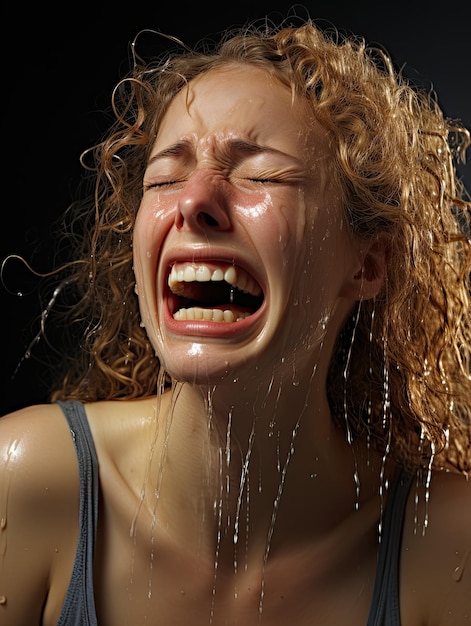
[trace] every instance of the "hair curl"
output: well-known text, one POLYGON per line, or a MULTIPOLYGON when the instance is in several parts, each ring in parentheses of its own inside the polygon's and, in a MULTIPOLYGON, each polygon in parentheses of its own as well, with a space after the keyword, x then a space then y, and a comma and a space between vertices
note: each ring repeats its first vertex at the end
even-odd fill
POLYGON ((103 140, 82 156, 95 184, 91 199, 71 208, 67 235, 74 244, 68 275, 76 294, 66 319, 80 325, 80 342, 65 364, 64 374, 50 399, 76 398, 85 401, 139 397, 156 393, 160 366, 140 321, 132 264, 132 229, 141 198, 144 169, 159 124, 173 97, 193 78, 212 69, 235 64, 250 64, 261 68, 309 103, 316 118, 329 132, 337 180, 351 229, 359 237, 370 239, 385 233, 389 242, 387 275, 384 288, 376 299, 359 303, 342 333, 331 363, 328 392, 334 414, 355 433, 365 435, 381 450, 393 453, 401 463, 420 465, 433 463, 467 472, 470 466, 471 377, 470 366, 471 334, 470 297, 471 253, 470 201, 455 171, 458 151, 462 158, 470 142, 469 133, 459 124, 445 118, 432 94, 411 84, 396 70, 386 51, 368 47, 362 39, 322 30, 310 19, 298 26, 253 24, 237 31, 227 31, 218 43, 202 42, 193 50, 178 46, 146 64, 138 57, 133 43, 135 66, 113 91, 112 106, 115 120, 103 140))

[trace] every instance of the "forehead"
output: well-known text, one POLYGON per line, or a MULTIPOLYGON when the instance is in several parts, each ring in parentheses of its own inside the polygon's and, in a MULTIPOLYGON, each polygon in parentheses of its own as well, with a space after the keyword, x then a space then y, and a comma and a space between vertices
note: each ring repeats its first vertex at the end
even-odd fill
POLYGON ((175 96, 161 122, 154 148, 157 150, 183 137, 199 141, 240 136, 261 144, 268 144, 275 148, 292 152, 306 147, 314 139, 316 144, 325 143, 325 132, 316 120, 307 103, 299 97, 294 97, 290 89, 261 69, 250 66, 231 66, 214 69, 194 79, 181 91, 175 96))

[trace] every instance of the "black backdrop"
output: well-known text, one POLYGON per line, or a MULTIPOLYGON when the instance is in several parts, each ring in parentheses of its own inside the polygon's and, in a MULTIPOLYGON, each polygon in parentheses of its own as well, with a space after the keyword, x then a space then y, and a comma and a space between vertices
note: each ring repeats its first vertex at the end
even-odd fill
MULTIPOLYGON (((2 20, 4 39, 2 59, 3 97, 3 200, 0 236, 0 259, 11 253, 25 254, 42 270, 48 269, 51 245, 51 223, 72 200, 80 176, 79 153, 96 139, 104 128, 105 119, 101 111, 108 106, 111 89, 128 67, 129 43, 140 29, 151 28, 176 36, 191 45, 203 36, 266 14, 286 14, 292 5, 289 1, 221 3, 215 6, 205 3, 170 2, 163 7, 158 2, 146 3, 141 1, 120 6, 97 2, 89 7, 86 3, 65 4, 59 9, 50 8, 44 3, 27 10, 23 3, 10 7, 9 17, 2 20)), ((304 2, 312 17, 333 24, 341 30, 364 36, 370 43, 379 43, 391 52, 397 65, 406 64, 406 74, 426 85, 432 85, 439 94, 439 101, 448 116, 461 119, 471 129, 471 91, 468 0, 450 0, 437 6, 427 1, 368 2, 359 0, 343 4, 325 0, 304 2)), ((39 328, 42 307, 37 293, 17 264, 12 263, 5 274, 6 288, 0 284, 2 339, 0 414, 29 403, 46 400, 46 391, 40 344, 13 377, 16 367, 39 328), (24 291, 22 299, 10 292, 24 291)), ((471 165, 460 168, 467 187, 471 190, 471 165)), ((302 4, 295 9, 302 16, 302 4)))

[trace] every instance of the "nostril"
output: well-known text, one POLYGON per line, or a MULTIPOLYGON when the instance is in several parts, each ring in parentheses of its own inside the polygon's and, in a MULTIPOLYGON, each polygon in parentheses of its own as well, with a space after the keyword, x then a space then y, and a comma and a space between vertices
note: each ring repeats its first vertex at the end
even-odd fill
POLYGON ((175 225, 178 230, 181 230, 183 226, 184 222, 184 220, 182 214, 179 212, 178 212, 175 218, 175 225))
POLYGON ((200 212, 197 219, 198 222, 202 222, 207 225, 210 226, 218 226, 219 224, 217 220, 212 216, 208 213, 204 212, 200 212))
POLYGON ((184 215, 180 212, 178 212, 175 218, 175 224, 178 230, 181 230, 184 226, 185 221, 189 222, 188 219, 200 228, 209 227, 218 227, 219 223, 212 215, 206 212, 199 212, 198 214, 189 216, 189 218, 185 219, 184 215))

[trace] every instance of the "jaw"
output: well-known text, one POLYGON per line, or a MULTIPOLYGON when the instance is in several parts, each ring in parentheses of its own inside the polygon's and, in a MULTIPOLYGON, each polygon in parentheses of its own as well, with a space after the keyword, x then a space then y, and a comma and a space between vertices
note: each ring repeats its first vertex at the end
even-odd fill
POLYGON ((260 260, 255 253, 250 258, 236 257, 233 250, 210 248, 211 256, 208 256, 208 247, 173 247, 162 254, 154 273, 147 273, 146 286, 140 296, 143 311, 147 314, 144 320, 149 337, 164 368, 174 379, 200 385, 213 385, 229 381, 233 390, 233 380, 244 380, 247 386, 264 384, 262 380, 269 379, 279 370, 285 371, 284 379, 288 381, 304 374, 309 376, 318 358, 326 359, 325 349, 317 350, 324 340, 325 327, 324 318, 330 324, 327 300, 293 292, 293 273, 271 271, 270 281, 260 260), (148 304, 153 301, 155 305, 152 310, 148 304))
POLYGON ((166 302, 162 302, 159 317, 162 321, 159 330, 157 351, 160 359, 167 372, 175 379, 201 385, 219 384, 227 379, 231 380, 243 376, 243 372, 252 369, 251 363, 256 363, 260 358, 267 336, 266 303, 254 313, 238 321, 229 322, 191 319, 176 320, 171 313, 171 308, 166 302))
POLYGON ((160 319, 167 315, 167 321, 160 326, 158 353, 161 361, 166 370, 174 379, 199 385, 220 385, 226 381, 229 396, 235 393, 240 395, 236 400, 240 400, 241 386, 233 383, 239 382, 248 398, 251 392, 264 395, 272 382, 278 378, 288 390, 299 391, 300 379, 309 380, 316 369, 320 374, 328 360, 331 344, 325 340, 325 326, 319 323, 307 338, 307 326, 300 325, 297 319, 290 320, 288 309, 295 308, 285 306, 280 302, 271 302, 266 298, 263 306, 255 313, 239 322, 227 323, 187 321, 176 321, 170 316, 168 307, 163 304, 160 319))

